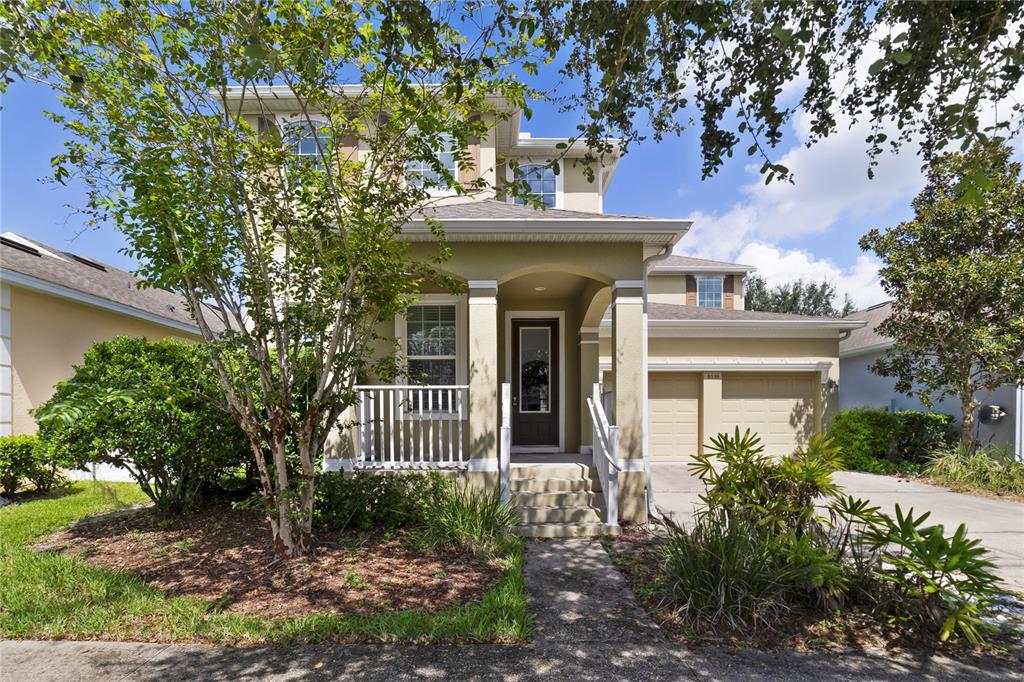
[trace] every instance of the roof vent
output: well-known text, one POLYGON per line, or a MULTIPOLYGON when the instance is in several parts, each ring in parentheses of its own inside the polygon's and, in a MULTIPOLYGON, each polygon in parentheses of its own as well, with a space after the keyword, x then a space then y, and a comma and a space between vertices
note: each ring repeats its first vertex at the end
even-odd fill
POLYGON ((82 264, 100 271, 105 272, 107 271, 106 267, 98 263, 77 255, 68 253, 68 255, 76 261, 82 264))
POLYGON ((10 247, 35 256, 42 256, 39 250, 21 242, 5 237, 0 236, 0 244, 10 247))
POLYGON ((885 306, 890 304, 892 302, 888 300, 868 307, 864 310, 867 311, 874 310, 885 306))
POLYGON ((175 310, 175 306, 171 304, 165 304, 165 307, 168 312, 174 312, 175 310))

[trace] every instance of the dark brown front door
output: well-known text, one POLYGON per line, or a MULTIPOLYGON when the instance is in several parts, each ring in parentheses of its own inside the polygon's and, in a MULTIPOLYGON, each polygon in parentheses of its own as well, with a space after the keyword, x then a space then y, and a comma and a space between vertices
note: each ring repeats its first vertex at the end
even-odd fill
POLYGON ((512 444, 518 446, 550 446, 557 449, 559 443, 559 388, 558 384, 559 368, 558 344, 559 332, 557 319, 540 319, 536 320, 514 319, 511 327, 512 383, 512 444))

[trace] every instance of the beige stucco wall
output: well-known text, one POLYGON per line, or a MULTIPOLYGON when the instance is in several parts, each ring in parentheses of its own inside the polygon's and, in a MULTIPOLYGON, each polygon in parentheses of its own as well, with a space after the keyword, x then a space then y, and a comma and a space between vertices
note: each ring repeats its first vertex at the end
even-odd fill
POLYGON ((13 371, 12 381, 13 433, 35 433, 36 426, 30 412, 51 397, 55 384, 73 376, 73 365, 81 362, 84 354, 94 343, 112 339, 120 335, 140 336, 155 340, 169 337, 199 339, 194 336, 157 324, 65 299, 15 286, 10 286, 10 346, 13 371))

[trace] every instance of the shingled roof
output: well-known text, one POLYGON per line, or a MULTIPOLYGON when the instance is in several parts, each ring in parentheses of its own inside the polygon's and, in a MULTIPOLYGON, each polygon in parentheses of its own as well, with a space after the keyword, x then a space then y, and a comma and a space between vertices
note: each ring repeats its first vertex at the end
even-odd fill
POLYGON ((881 349, 892 343, 891 339, 877 332, 877 326, 889 316, 892 306, 891 301, 849 314, 845 319, 864 321, 864 326, 858 329, 851 330, 849 334, 840 341, 840 354, 847 355, 870 349, 881 349))
POLYGON ((625 220, 638 221, 659 221, 659 219, 650 217, 578 211, 551 208, 541 209, 525 205, 509 203, 493 199, 481 199, 442 204, 428 209, 424 213, 439 220, 519 220, 523 221, 538 220, 584 220, 607 221, 625 220))
MULTIPOLYGON (((813 325, 817 324, 842 328, 854 328, 861 324, 857 321, 838 318, 731 309, 652 302, 648 304, 648 321, 653 324, 692 321, 696 322, 749 323, 753 324, 777 322, 813 325)), ((610 308, 603 319, 610 320, 610 308)))
MULTIPOLYGON (((0 265, 6 279, 17 285, 18 274, 34 283, 44 283, 127 307, 129 312, 136 311, 158 323, 164 321, 179 330, 188 327, 198 335, 198 327, 189 314, 184 296, 162 289, 140 287, 138 280, 130 273, 94 259, 83 257, 11 232, 4 232, 0 244, 0 265)), ((219 331, 222 327, 211 313, 207 318, 214 330, 219 331)))
POLYGON ((671 268, 686 268, 690 267, 699 268, 709 268, 720 267, 726 269, 742 269, 748 271, 752 271, 756 269, 754 266, 745 265, 722 261, 699 258, 683 255, 673 255, 658 261, 655 266, 655 270, 671 268))

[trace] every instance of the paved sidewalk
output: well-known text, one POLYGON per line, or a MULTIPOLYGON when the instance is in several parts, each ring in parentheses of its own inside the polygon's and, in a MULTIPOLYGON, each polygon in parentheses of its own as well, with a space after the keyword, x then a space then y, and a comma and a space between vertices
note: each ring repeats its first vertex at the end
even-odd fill
MULTIPOLYGON (((867 499, 891 514, 897 502, 905 512, 912 507, 917 515, 926 510, 932 512, 928 522, 942 524, 951 532, 961 523, 967 524, 968 537, 980 539, 991 552, 999 574, 1013 591, 1024 592, 1024 503, 1015 501, 953 492, 945 488, 911 480, 865 473, 844 471, 835 474, 835 480, 843 487, 846 494, 867 499)), ((699 503, 698 495, 704 490, 698 478, 689 474, 685 462, 651 464, 656 504, 685 523, 699 503)))
POLYGON ((608 681, 629 680, 921 680, 1001 680, 1013 678, 1020 669, 1013 664, 993 661, 959 662, 940 656, 909 657, 874 651, 837 656, 706 648, 690 649, 667 640, 635 602, 622 577, 596 541, 576 539, 528 543, 525 569, 532 613, 536 617, 534 641, 527 645, 405 646, 387 645, 218 648, 205 646, 90 642, 0 642, 0 680, 15 682, 150 680, 157 682, 184 680, 236 681, 241 680, 522 680, 552 679, 608 681))

